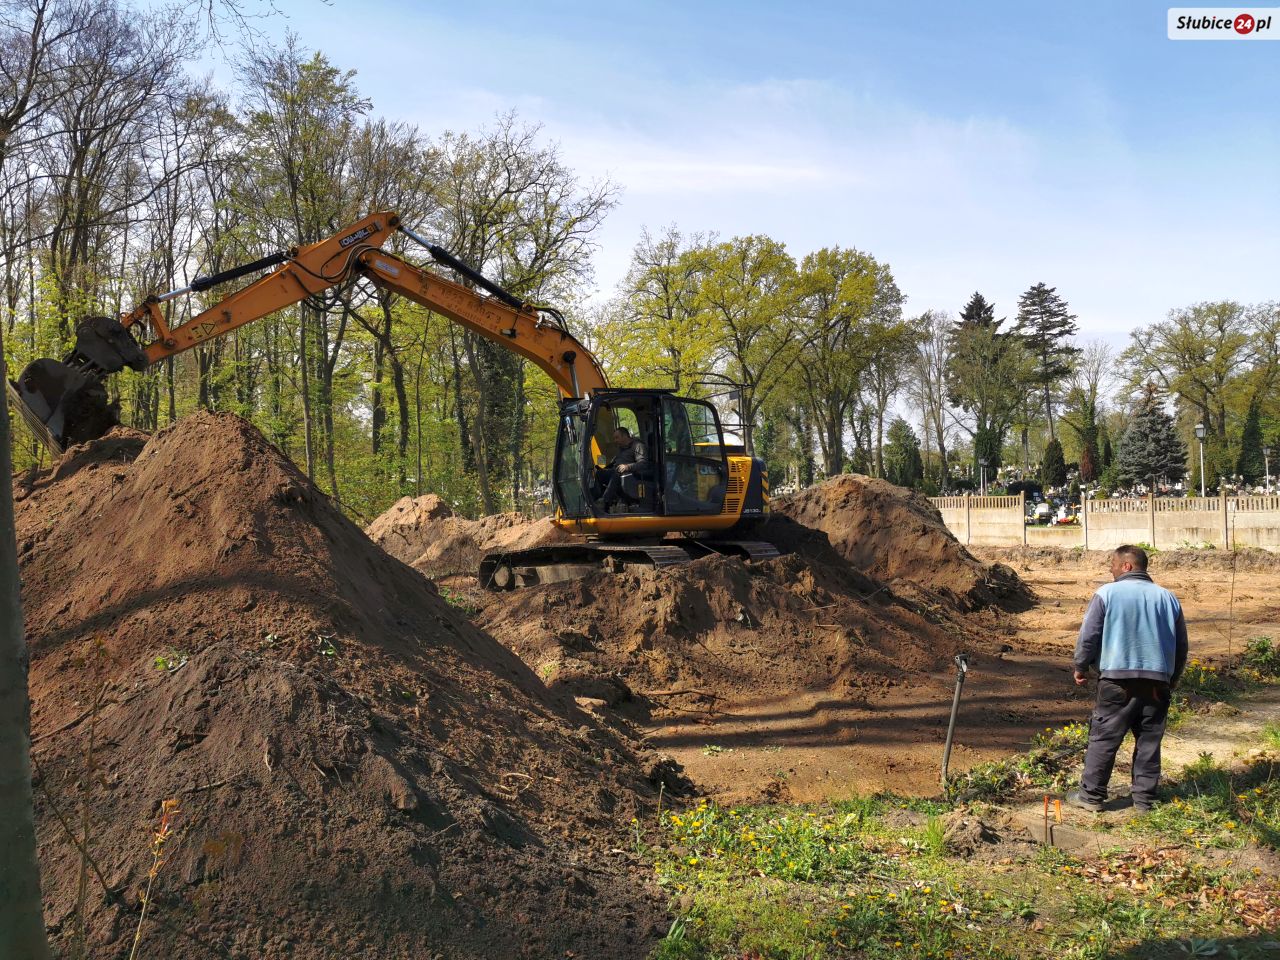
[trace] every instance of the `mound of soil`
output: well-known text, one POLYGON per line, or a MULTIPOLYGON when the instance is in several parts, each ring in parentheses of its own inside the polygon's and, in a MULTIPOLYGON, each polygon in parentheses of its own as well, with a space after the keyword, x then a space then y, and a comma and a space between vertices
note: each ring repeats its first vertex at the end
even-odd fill
POLYGON ((480 622, 531 665, 551 685, 619 707, 641 693, 647 702, 634 704, 640 714, 687 706, 692 699, 720 709, 765 692, 783 698, 788 691, 828 689, 851 701, 867 700, 892 687, 916 683, 923 675, 943 669, 959 649, 985 649, 987 643, 952 623, 940 624, 842 563, 816 566, 797 554, 757 563, 717 555, 677 567, 590 576, 580 580, 490 596, 480 622))
POLYGON ((892 587, 897 593, 948 603, 966 611, 996 605, 1022 606, 1030 600, 1030 592, 1011 569, 1001 564, 988 564, 976 558, 949 532, 936 508, 922 495, 883 480, 847 473, 772 503, 772 518, 763 535, 784 547, 808 556, 828 545, 861 572, 892 587))
POLYGON ((530 520, 516 513, 498 514, 474 520, 459 517, 436 495, 429 494, 416 498, 404 497, 371 523, 365 531, 372 540, 393 556, 413 566, 427 577, 436 578, 457 574, 474 575, 483 556, 492 550, 519 550, 568 541, 573 538, 555 526, 550 519, 530 520))
POLYGON ((30 648, 39 832, 48 923, 63 942, 71 933, 80 861, 59 820, 88 806, 91 854, 111 895, 89 894, 90 953, 103 956, 127 953, 151 856, 150 836, 163 800, 175 799, 181 810, 155 888, 143 948, 148 956, 454 958, 581 956, 644 957, 666 923, 640 865, 617 851, 624 826, 656 793, 630 743, 577 710, 567 696, 549 690, 515 655, 459 615, 421 575, 379 550, 250 425, 232 416, 197 415, 149 439, 125 430, 68 452, 53 470, 16 485, 18 535, 30 648))

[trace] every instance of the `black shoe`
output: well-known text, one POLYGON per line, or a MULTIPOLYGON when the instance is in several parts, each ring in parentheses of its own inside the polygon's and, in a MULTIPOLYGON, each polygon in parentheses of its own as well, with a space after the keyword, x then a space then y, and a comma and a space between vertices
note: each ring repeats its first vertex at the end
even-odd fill
POLYGON ((1140 803, 1135 801, 1133 804, 1133 809, 1135 813, 1144 814, 1151 812, 1153 808, 1153 804, 1147 803, 1140 803))
POLYGON ((602 500, 595 500, 594 506, 597 513, 608 514, 612 510, 613 504, 602 500))
POLYGON ((1065 803, 1070 806, 1093 813, 1100 813, 1104 811, 1104 804, 1095 802, 1081 796, 1078 791, 1073 791, 1065 797, 1065 803))

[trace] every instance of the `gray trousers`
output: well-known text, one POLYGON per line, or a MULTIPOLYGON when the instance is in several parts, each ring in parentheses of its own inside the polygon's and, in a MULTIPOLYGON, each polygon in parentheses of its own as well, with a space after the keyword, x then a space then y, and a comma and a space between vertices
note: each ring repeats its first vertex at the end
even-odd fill
POLYGON ((1127 733, 1132 732, 1135 739, 1132 763, 1132 794, 1135 805, 1151 806, 1155 801, 1161 768, 1161 745, 1170 699, 1169 684, 1144 679, 1116 680, 1104 678, 1099 680, 1080 790, 1081 797, 1096 804, 1106 802, 1108 785, 1119 748, 1127 733))

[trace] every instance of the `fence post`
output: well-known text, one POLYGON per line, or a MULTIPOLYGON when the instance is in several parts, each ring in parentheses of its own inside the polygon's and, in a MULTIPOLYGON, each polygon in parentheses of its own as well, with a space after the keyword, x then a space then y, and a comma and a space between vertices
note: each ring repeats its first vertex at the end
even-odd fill
POLYGON ((1155 501, 1154 490, 1148 492, 1147 501, 1147 507, 1149 514, 1149 527, 1150 545, 1153 549, 1157 547, 1156 538, 1155 501))
POLYGON ((965 528, 966 532, 966 545, 971 544, 971 506, 970 502, 971 494, 966 491, 964 495, 965 528))
POLYGON ((1082 494, 1081 513, 1081 523, 1083 534, 1083 548, 1086 553, 1089 549, 1089 534, 1088 517, 1091 500, 1084 494, 1082 494))
POLYGON ((1223 549, 1228 550, 1234 549, 1230 536, 1230 530, 1228 520, 1227 495, 1225 490, 1220 490, 1220 510, 1222 525, 1223 545, 1223 549))
POLYGON ((1027 528, 1025 511, 1026 497, 1026 491, 1022 488, 1019 495, 1019 511, 1018 516, 1021 527, 1022 541, 1024 548, 1027 544, 1027 528))

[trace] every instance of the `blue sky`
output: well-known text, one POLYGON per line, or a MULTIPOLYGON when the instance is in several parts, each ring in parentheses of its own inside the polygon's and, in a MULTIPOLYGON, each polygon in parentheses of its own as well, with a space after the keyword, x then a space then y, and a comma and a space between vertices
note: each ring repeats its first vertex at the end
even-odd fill
POLYGON ((891 264, 912 313, 935 307, 956 312, 976 288, 1011 315, 1020 292, 1039 280, 1057 287, 1079 315, 1083 335, 1124 343, 1129 329, 1162 318, 1170 308, 1206 299, 1279 299, 1280 222, 1280 42, 1170 42, 1166 37, 1167 3, 667 3, 408 3, 278 0, 283 14, 261 24, 269 38, 293 29, 305 46, 352 70, 378 114, 418 124, 428 134, 479 127, 512 108, 560 144, 565 161, 585 178, 609 177, 623 192, 599 237, 596 271, 602 295, 620 279, 642 227, 773 235, 797 257, 824 245, 856 246, 891 264))

